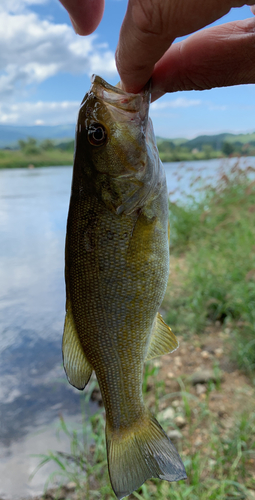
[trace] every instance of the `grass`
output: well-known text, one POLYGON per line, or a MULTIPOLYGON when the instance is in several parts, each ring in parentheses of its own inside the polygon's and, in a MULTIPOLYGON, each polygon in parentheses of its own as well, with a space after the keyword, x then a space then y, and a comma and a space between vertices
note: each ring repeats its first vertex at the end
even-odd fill
MULTIPOLYGON (((35 147, 13 150, 0 150, 0 168, 27 168, 29 164, 35 167, 48 166, 71 165, 73 164, 73 151, 59 148, 58 147, 44 150, 37 145, 35 147)), ((161 152, 160 155, 162 162, 177 161, 202 160, 202 159, 215 158, 221 157, 220 152, 215 152, 209 156, 202 152, 193 155, 190 151, 182 151, 174 153, 176 154, 161 152)))
MULTIPOLYGON (((147 500, 186 500, 216 500, 247 499, 249 490, 255 490, 255 476, 254 472, 255 456, 255 412, 241 412, 233 418, 233 423, 231 427, 226 429, 219 426, 217 418, 209 408, 209 395, 218 389, 214 386, 210 386, 206 397, 202 401, 191 393, 189 386, 180 379, 180 390, 173 394, 168 394, 161 384, 156 397, 155 406, 159 407, 161 401, 165 398, 179 398, 181 407, 177 410, 187 418, 187 432, 178 448, 186 468, 188 480, 174 483, 152 479, 143 484, 140 489, 129 496, 130 499, 147 500), (201 444, 197 446, 193 436, 202 436, 201 444)), ((60 422, 60 430, 70 438, 70 453, 51 452, 41 457, 40 467, 52 460, 56 464, 57 470, 50 476, 45 488, 57 479, 60 485, 55 491, 55 498, 63 497, 61 490, 61 485, 70 481, 75 483, 75 493, 77 500, 90 500, 94 499, 107 500, 115 499, 108 479, 104 430, 104 412, 101 410, 91 417, 83 416, 83 425, 81 430, 69 430, 62 418, 60 422)), ((145 398, 149 397, 148 380, 153 374, 153 365, 149 364, 145 398)), ((169 419, 163 422, 165 430, 175 428, 174 422, 169 419)))
POLYGON ((50 474, 45 485, 45 492, 49 486, 58 484, 55 494, 57 500, 61 490, 61 486, 69 482, 75 483, 75 491, 77 494, 77 500, 82 500, 90 498, 114 498, 109 481, 107 467, 107 463, 105 439, 104 429, 105 425, 103 410, 100 410, 93 415, 88 417, 83 410, 84 403, 87 404, 96 385, 94 380, 90 385, 90 389, 83 401, 81 398, 82 410, 82 424, 80 428, 69 428, 62 416, 60 419, 59 426, 57 433, 60 440, 63 433, 68 437, 70 444, 70 453, 49 451, 46 455, 36 455, 40 460, 39 465, 30 477, 31 480, 38 470, 46 464, 52 462, 56 465, 57 469, 50 474), (99 484, 102 497, 97 492, 97 488, 99 484))
POLYGON ((198 198, 193 195, 185 205, 170 203, 170 212, 172 253, 177 264, 174 270, 174 283, 170 282, 163 307, 167 310, 167 322, 173 326, 175 331, 188 334, 203 331, 206 325, 217 321, 231 328, 233 346, 232 353, 234 359, 238 361, 239 367, 254 374, 255 362, 255 227, 254 221, 255 213, 255 184, 252 168, 240 169, 238 162, 230 171, 221 173, 221 177, 216 187, 207 187, 206 191, 198 198), (253 180, 249 175, 253 174, 253 180))
POLYGON ((73 165, 73 153, 69 151, 65 151, 60 149, 53 149, 51 150, 39 151, 35 151, 28 154, 26 151, 18 150, 8 151, 10 150, 0 150, 0 168, 26 168, 30 165, 33 165, 35 167, 50 166, 69 165, 73 165))
MULTIPOLYGON (((255 181, 249 175, 254 173, 250 167, 242 171, 237 163, 229 172, 224 171, 217 186, 207 187, 205 192, 189 197, 187 204, 170 204, 172 258, 175 264, 163 306, 167 313, 167 320, 176 333, 188 338, 194 333, 203 332, 208 324, 212 325, 216 322, 231 333, 232 358, 254 381, 255 355, 255 226, 254 222, 255 206, 255 181)), ((210 397, 222 390, 217 360, 213 366, 217 382, 208 384, 204 398, 197 397, 183 377, 178 379, 179 391, 170 395, 163 381, 157 382, 158 364, 146 363, 143 388, 145 398, 149 404, 153 395, 153 410, 166 431, 176 429, 176 422, 170 418, 162 421, 162 404, 178 398, 179 402, 176 415, 182 415, 186 421, 185 433, 177 446, 186 467, 188 479, 177 483, 170 483, 153 479, 148 481, 137 491, 130 495, 130 500, 241 500, 255 497, 255 420, 254 401, 248 409, 241 405, 238 413, 231 415, 230 425, 224 426, 216 413, 210 409, 210 397)), ((101 409, 97 414, 89 417, 84 415, 82 430, 69 430, 62 418, 60 424, 61 431, 68 435, 70 440, 70 454, 51 452, 41 458, 41 466, 50 461, 54 461, 58 468, 50 477, 46 487, 56 478, 64 483, 71 481, 76 485, 75 492, 77 500, 110 500, 114 498, 108 479, 104 430, 104 413, 101 409)), ((56 489, 55 497, 61 496, 56 489)))

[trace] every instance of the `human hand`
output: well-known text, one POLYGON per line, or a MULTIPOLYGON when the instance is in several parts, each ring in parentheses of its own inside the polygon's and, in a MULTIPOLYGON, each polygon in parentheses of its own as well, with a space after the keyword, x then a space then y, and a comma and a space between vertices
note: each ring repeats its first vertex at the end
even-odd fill
POLYGON ((183 41, 171 45, 175 38, 189 34, 200 29, 226 14, 230 8, 254 3, 254 0, 245 2, 238 0, 159 0, 129 0, 127 12, 122 25, 116 56, 117 67, 121 78, 123 88, 130 92, 137 92, 143 87, 150 77, 152 78, 152 100, 156 99, 166 92, 172 92, 180 90, 201 90, 244 83, 255 83, 255 18, 221 25, 203 30, 192 35, 183 41))
MULTIPOLYGON (((255 83, 255 18, 225 24, 203 30, 192 35, 185 40, 172 45, 175 38, 189 34, 200 29, 226 14, 233 7, 239 7, 247 4, 252 5, 254 0, 244 2, 239 0, 174 0, 129 0, 127 11, 122 26, 116 56, 117 67, 121 78, 123 89, 132 92, 139 92, 150 78, 152 78, 152 100, 156 99, 165 93, 181 90, 201 90, 217 87, 251 83, 255 83)), ((61 0, 72 18, 75 29, 80 34, 90 34, 100 22, 104 8, 104 0, 61 0)), ((255 6, 251 10, 255 15, 255 6)))

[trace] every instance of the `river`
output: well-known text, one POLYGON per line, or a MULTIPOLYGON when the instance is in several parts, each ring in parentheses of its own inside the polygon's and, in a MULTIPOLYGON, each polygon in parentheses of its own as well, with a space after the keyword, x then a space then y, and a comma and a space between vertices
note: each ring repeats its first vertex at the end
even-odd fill
MULTIPOLYGON (((49 473, 50 467, 43 469, 30 481, 28 479, 38 463, 38 458, 31 455, 43 453, 50 449, 68 450, 68 442, 63 439, 60 443, 55 435, 60 413, 72 426, 80 422, 81 393, 73 388, 67 383, 62 367, 61 340, 63 327, 65 302, 64 277, 64 246, 66 222, 70 193, 72 167, 48 167, 35 169, 0 170, 0 380, 0 497, 10 499, 40 494, 49 473)), ((191 181, 199 177, 205 181, 215 182, 222 160, 165 164, 168 188, 173 202, 190 194, 191 181)), ((241 160, 243 164, 255 167, 255 158, 246 158, 241 160)), ((236 158, 223 164, 235 164, 236 158)))

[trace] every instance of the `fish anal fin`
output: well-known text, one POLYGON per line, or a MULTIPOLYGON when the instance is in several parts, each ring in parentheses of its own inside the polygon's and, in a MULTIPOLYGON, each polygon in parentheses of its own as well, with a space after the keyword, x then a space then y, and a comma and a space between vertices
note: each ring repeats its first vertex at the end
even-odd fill
POLYGON ((91 365, 87 360, 78 336, 75 325, 71 309, 67 303, 67 310, 66 314, 62 345, 63 361, 65 370, 69 383, 78 389, 82 390, 88 382, 91 376, 93 369, 91 365))
POLYGON ((130 494, 137 489, 148 479, 154 477, 170 481, 177 481, 187 478, 184 466, 178 453, 168 437, 155 418, 148 412, 145 417, 130 428, 125 429, 125 433, 122 433, 119 429, 115 431, 110 429, 106 421, 106 437, 108 460, 109 475, 114 492, 119 500, 130 494))
POLYGON ((146 361, 147 361, 155 357, 163 355, 172 352, 178 348, 179 344, 176 338, 171 329, 164 321, 161 315, 157 313, 154 324, 149 347, 148 352, 146 357, 146 361))

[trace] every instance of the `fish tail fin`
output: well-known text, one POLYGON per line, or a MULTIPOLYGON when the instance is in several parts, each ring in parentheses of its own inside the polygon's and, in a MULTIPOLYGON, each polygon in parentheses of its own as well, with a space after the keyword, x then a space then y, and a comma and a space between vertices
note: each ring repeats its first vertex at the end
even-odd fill
POLYGON ((106 422, 106 436, 109 474, 113 490, 119 500, 128 495, 138 488, 149 478, 154 477, 170 481, 176 481, 187 478, 184 466, 178 453, 173 445, 158 422, 151 414, 147 413, 142 419, 130 428, 123 431, 110 429, 106 422))

